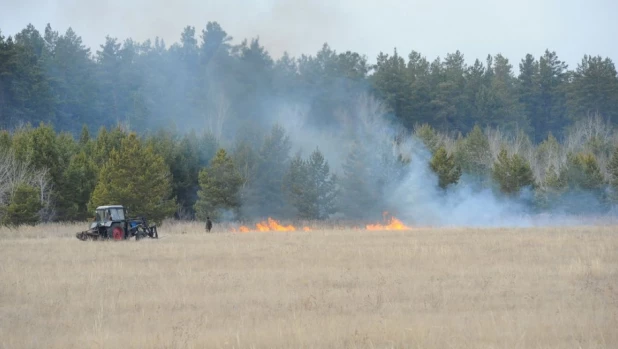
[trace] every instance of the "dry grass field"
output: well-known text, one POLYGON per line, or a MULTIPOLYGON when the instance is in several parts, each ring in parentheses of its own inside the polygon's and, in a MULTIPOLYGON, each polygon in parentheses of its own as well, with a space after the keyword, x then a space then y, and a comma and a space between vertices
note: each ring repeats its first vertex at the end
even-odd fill
POLYGON ((160 228, 160 240, 116 242, 81 242, 73 236, 85 225, 51 225, 13 231, 0 229, 0 348, 618 348, 618 227, 591 227, 512 229, 415 229, 411 231, 315 230, 308 232, 238 233, 203 233, 202 225, 168 225, 160 228))

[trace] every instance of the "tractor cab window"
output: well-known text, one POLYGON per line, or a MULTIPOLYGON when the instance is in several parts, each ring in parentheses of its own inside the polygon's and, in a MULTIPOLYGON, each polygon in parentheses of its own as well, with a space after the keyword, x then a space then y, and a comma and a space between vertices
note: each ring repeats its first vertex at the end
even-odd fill
POLYGON ((96 211, 96 221, 102 223, 110 221, 121 221, 125 219, 124 212, 123 208, 104 208, 106 209, 101 209, 96 211))
POLYGON ((111 208, 113 209, 109 209, 111 216, 111 220, 118 221, 123 220, 125 219, 124 214, 124 212, 122 208, 111 208))

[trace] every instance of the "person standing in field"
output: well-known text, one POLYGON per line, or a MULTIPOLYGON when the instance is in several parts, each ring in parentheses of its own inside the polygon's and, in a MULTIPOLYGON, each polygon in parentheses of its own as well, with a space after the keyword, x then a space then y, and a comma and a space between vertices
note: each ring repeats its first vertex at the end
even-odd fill
POLYGON ((207 217, 206 226, 206 232, 210 232, 212 228, 212 222, 209 217, 207 217))

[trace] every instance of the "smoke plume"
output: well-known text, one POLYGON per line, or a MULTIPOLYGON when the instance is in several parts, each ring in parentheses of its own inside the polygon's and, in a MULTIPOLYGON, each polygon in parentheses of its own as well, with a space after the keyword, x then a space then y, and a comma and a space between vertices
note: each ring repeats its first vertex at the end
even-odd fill
MULTIPOLYGON (((302 105, 282 105, 278 117, 269 121, 283 125, 291 137, 294 149, 306 155, 316 147, 321 150, 339 176, 345 181, 342 171, 342 165, 348 155, 346 151, 352 146, 361 146, 367 150, 363 165, 376 175, 367 177, 367 193, 379 188, 378 194, 368 212, 359 212, 351 217, 343 214, 343 218, 377 218, 385 210, 402 219, 405 223, 420 226, 517 227, 573 225, 591 223, 590 219, 570 213, 563 207, 602 207, 600 200, 592 195, 578 195, 567 193, 559 204, 550 210, 540 212, 533 207, 534 193, 533 188, 524 188, 518 196, 514 197, 502 195, 495 185, 479 187, 476 179, 464 173, 457 184, 444 190, 439 187, 437 175, 429 168, 431 153, 423 143, 412 133, 397 124, 381 102, 368 94, 362 94, 357 97, 354 108, 340 116, 340 124, 324 128, 309 126, 306 110, 302 105), (400 159, 409 159, 408 163, 402 166, 400 159)), ((610 216, 598 209, 592 211, 590 216, 611 220, 610 216)))

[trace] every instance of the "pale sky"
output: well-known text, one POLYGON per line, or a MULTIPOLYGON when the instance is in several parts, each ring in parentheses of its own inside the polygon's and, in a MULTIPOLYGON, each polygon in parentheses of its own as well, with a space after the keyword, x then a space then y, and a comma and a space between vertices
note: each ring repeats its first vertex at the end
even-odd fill
POLYGON ((63 34, 70 25, 94 53, 107 35, 123 40, 130 37, 140 42, 158 36, 165 39, 167 46, 178 41, 183 27, 193 25, 199 34, 208 21, 217 21, 238 43, 244 38, 259 36, 262 43, 276 59, 286 49, 292 55, 315 54, 326 41, 338 52, 349 50, 364 54, 373 62, 380 51, 391 53, 395 47, 405 56, 414 49, 431 60, 459 49, 469 63, 476 58, 484 59, 488 53, 501 53, 508 57, 516 70, 520 60, 529 52, 539 57, 547 47, 553 51, 573 69, 585 54, 608 56, 618 65, 618 0, 504 0, 433 0, 382 0, 378 1, 352 0, 329 1, 325 0, 258 0, 254 1, 238 0, 217 1, 159 0, 0 0, 0 29, 4 36, 13 35, 32 22, 42 33, 47 22, 63 34))

